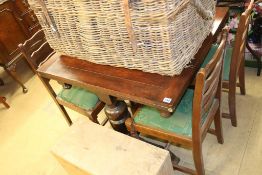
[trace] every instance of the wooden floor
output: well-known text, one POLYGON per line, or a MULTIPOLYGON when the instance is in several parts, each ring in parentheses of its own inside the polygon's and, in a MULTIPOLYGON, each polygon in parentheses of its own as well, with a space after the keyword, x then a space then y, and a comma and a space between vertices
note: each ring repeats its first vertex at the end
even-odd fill
MULTIPOLYGON (((61 114, 37 77, 32 74, 25 64, 19 69, 17 73, 22 78, 29 90, 27 94, 22 94, 22 89, 0 69, 0 76, 5 82, 6 86, 0 86, 0 95, 6 96, 11 108, 7 110, 1 105, 0 110, 0 174, 7 175, 68 175, 65 171, 53 157, 50 153, 50 148, 54 145, 58 138, 62 136, 68 128, 68 127, 61 114), (26 74, 21 76, 22 68, 26 70, 26 74)), ((225 141, 224 145, 217 144, 216 138, 212 135, 208 135, 203 147, 205 166, 208 175, 262 175, 262 107, 262 77, 256 77, 256 69, 246 69, 246 74, 247 96, 237 95, 237 112, 239 124, 238 128, 233 128, 229 120, 223 119, 224 137, 225 141)), ((174 148, 175 153, 180 156, 184 165, 193 166, 191 152, 187 150, 174 148)), ((82 115, 69 111, 74 121, 82 115)), ((223 101, 223 110, 226 110, 226 94, 224 94, 223 101)), ((175 174, 181 174, 176 171, 175 174)))

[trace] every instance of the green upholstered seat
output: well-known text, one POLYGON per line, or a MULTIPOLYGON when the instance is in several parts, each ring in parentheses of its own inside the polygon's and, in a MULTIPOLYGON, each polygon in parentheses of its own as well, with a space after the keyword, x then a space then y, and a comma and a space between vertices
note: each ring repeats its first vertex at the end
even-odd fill
POLYGON ((99 100, 97 96, 93 93, 81 88, 72 86, 70 89, 64 89, 64 88, 59 92, 57 96, 64 100, 65 101, 73 104, 83 109, 90 110, 92 110, 96 105, 99 100))
MULTIPOLYGON (((231 61, 232 51, 234 49, 230 48, 226 48, 225 51, 224 65, 223 74, 223 80, 224 80, 228 81, 229 79, 230 65, 231 61)), ((218 45, 213 44, 209 52, 201 66, 202 68, 206 66, 208 63, 213 57, 218 47, 218 45)))
MULTIPOLYGON (((135 123, 160 129, 165 130, 163 131, 171 132, 182 135, 191 137, 192 135, 192 107, 193 102, 194 90, 190 89, 188 89, 182 98, 174 113, 168 118, 166 118, 162 117, 157 109, 151 107, 145 106, 141 108, 134 119, 135 123)), ((202 118, 202 124, 205 120, 207 115, 205 114, 202 118)))

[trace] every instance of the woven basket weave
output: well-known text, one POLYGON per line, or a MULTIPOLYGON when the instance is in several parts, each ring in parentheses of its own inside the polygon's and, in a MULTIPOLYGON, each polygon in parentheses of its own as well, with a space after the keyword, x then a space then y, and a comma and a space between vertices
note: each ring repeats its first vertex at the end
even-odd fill
POLYGON ((56 51, 60 52, 96 63, 141 70, 148 72, 171 76, 179 74, 190 62, 206 37, 210 32, 213 21, 215 9, 215 0, 28 0, 30 5, 35 12, 45 32, 47 39, 50 44, 56 51))

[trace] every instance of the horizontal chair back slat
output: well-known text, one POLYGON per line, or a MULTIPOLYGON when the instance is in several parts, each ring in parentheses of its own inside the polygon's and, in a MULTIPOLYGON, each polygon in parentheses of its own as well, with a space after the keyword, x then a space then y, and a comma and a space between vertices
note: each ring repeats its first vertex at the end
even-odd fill
POLYGON ((50 54, 51 56, 54 52, 53 50, 47 42, 44 43, 36 50, 31 54, 31 58, 36 67, 36 68, 44 61, 50 57, 50 54))
POLYGON ((41 63, 51 55, 55 52, 54 51, 46 41, 44 32, 41 30, 40 30, 37 32, 29 39, 23 44, 19 44, 19 47, 22 53, 25 57, 33 70, 36 71, 36 70, 40 64, 41 63))

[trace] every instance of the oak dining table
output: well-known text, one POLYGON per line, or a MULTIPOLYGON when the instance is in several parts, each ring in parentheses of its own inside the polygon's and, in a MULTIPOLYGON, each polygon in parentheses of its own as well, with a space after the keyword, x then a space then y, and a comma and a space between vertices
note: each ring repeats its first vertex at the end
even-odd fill
MULTIPOLYGON (((124 100, 128 100, 140 104, 151 106, 158 109, 161 113, 163 117, 166 117, 176 110, 176 107, 184 93, 194 78, 210 48, 227 21, 229 8, 225 7, 216 7, 216 12, 212 29, 210 33, 203 42, 201 47, 198 51, 188 67, 184 69, 180 75, 170 76, 165 76, 153 73, 148 73, 143 71, 97 64, 73 57, 56 53, 39 67, 37 71, 38 75, 55 101, 56 94, 49 83, 51 80, 55 80, 61 83, 64 83, 84 88, 98 95, 100 100, 106 103, 105 112, 111 124, 115 130, 125 133, 127 131, 124 124, 126 118, 130 116, 130 114, 127 109, 127 106, 124 100)), ((60 105, 60 110, 63 110, 60 105)))

